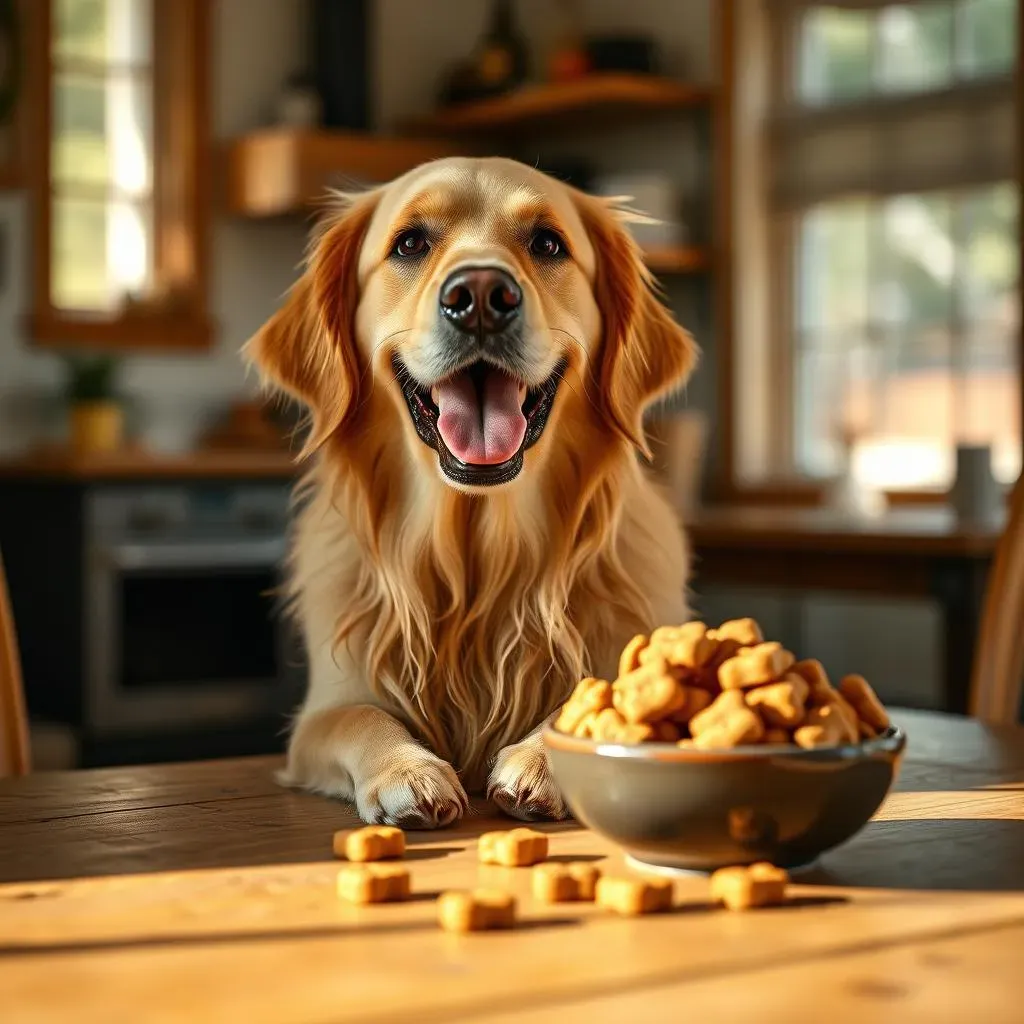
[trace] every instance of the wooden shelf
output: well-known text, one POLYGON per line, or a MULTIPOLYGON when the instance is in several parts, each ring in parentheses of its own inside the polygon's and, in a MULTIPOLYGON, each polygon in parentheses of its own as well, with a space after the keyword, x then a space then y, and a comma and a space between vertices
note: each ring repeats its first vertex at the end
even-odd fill
POLYGON ((309 130, 272 129, 257 132, 232 141, 228 146, 225 204, 230 213, 250 217, 272 217, 303 212, 325 198, 330 189, 386 182, 429 160, 456 155, 470 155, 465 144, 446 143, 435 139, 419 139, 351 132, 333 132, 309 130))
POLYGON ((512 129, 527 129, 571 120, 575 126, 588 116, 605 121, 610 114, 636 114, 648 112, 681 110, 709 104, 711 97, 710 87, 639 74, 601 73, 570 82, 529 86, 505 96, 457 105, 407 123, 407 130, 413 134, 452 136, 495 133, 512 129))
POLYGON ((290 479, 299 473, 293 455, 286 451, 216 450, 201 450, 173 455, 128 448, 122 451, 103 455, 79 455, 63 447, 41 447, 9 461, 0 461, 0 480, 23 479, 50 479, 84 481, 102 479, 290 479))
POLYGON ((649 270, 661 274, 681 274, 698 273, 707 270, 710 264, 710 258, 707 250, 695 247, 649 247, 644 249, 644 258, 649 270))

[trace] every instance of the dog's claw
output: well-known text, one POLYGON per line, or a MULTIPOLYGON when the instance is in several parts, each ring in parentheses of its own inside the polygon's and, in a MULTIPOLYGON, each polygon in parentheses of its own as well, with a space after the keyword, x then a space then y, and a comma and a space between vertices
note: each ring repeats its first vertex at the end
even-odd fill
POLYGON ((547 820, 563 820, 571 815, 559 789, 551 776, 543 749, 533 742, 525 741, 503 749, 496 760, 487 786, 487 798, 510 816, 524 821, 547 820))
POLYGON ((569 816, 560 795, 553 799, 539 795, 535 796, 531 790, 518 794, 503 788, 492 788, 488 793, 488 799, 498 806, 507 815, 525 821, 560 820, 569 816))
POLYGON ((387 824, 415 830, 442 828, 461 818, 468 808, 468 798, 451 766, 430 754, 419 751, 415 758, 416 763, 406 763, 374 778, 372 786, 356 794, 357 808, 362 819, 371 824, 387 824))

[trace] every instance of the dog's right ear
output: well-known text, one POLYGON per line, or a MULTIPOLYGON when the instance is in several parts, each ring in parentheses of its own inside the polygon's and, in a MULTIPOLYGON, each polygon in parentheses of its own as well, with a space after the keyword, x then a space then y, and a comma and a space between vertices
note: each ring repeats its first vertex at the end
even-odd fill
POLYGON ((312 417, 312 428, 300 458, 309 456, 350 419, 358 405, 362 369, 355 334, 355 317, 359 299, 357 268, 360 250, 377 202, 377 193, 371 192, 346 201, 340 213, 330 218, 312 243, 303 275, 290 290, 284 304, 245 346, 245 357, 256 365, 264 381, 307 405, 312 417))

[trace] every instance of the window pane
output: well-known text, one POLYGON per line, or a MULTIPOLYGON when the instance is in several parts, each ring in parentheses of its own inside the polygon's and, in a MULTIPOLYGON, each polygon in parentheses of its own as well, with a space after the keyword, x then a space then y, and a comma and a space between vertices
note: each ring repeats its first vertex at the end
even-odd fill
POLYGON ((151 0, 57 0, 54 12, 54 29, 53 52, 56 60, 81 60, 107 63, 145 65, 150 62, 151 18, 151 0))
POLYGON ((881 210, 878 224, 877 257, 873 262, 872 299, 873 318, 878 322, 923 324, 947 321, 951 313, 954 278, 957 263, 948 197, 940 194, 898 196, 885 202, 881 210))
POLYGON ((967 194, 963 200, 963 217, 966 227, 966 242, 961 300, 964 319, 997 327, 1004 333, 1015 333, 1019 320, 1018 282, 1019 268, 1019 253, 1017 219, 1018 199, 1016 189, 1009 183, 967 194))
MULTIPOLYGON (((990 444, 998 478, 1011 483, 1021 469, 1019 331, 1018 196, 1009 183, 952 194, 916 194, 875 201, 860 208, 861 234, 868 237, 866 258, 858 248, 858 264, 871 266, 871 292, 861 320, 847 321, 842 332, 800 330, 795 356, 795 454, 798 470, 821 476, 840 467, 839 429, 851 426, 860 436, 852 459, 856 478, 879 487, 945 486, 951 482, 957 443, 990 444)), ((829 248, 844 247, 840 234, 825 231, 850 204, 834 204, 805 213, 800 226, 801 256, 798 297, 803 296, 809 282, 826 281, 837 256, 829 248)), ((798 307, 806 319, 806 302, 798 307)))
POLYGON ((887 6, 880 11, 878 17, 879 61, 879 86, 881 92, 901 92, 927 90, 948 84, 952 77, 953 37, 953 8, 950 2, 887 6))
POLYGON ((796 378, 795 457, 799 471, 815 476, 829 476, 840 469, 842 453, 839 442, 842 431, 849 426, 860 427, 874 418, 877 406, 880 369, 877 352, 864 335, 858 333, 810 334, 798 348, 795 363, 796 378))
POLYGON ((797 320, 799 329, 861 327, 866 324, 868 309, 868 270, 869 204, 863 200, 851 200, 816 207, 802 218, 797 245, 797 320))
POLYGON ((1011 72, 1013 68, 1016 38, 1017 0, 962 0, 958 53, 959 72, 965 77, 978 77, 1011 72))
POLYGON ((947 482, 951 466, 951 438, 953 434, 953 375, 951 369, 951 338, 948 326, 944 324, 920 329, 897 328, 879 336, 880 368, 877 397, 872 416, 861 421, 863 433, 854 453, 853 470, 858 479, 873 486, 902 488, 938 485, 947 482))
POLYGON ((59 183, 81 183, 110 186, 133 197, 146 196, 151 188, 152 140, 152 99, 149 81, 118 74, 105 79, 57 74, 54 81, 54 118, 52 159, 53 177, 59 183))
POLYGON ((970 332, 964 342, 965 373, 958 397, 956 442, 991 445, 993 453, 993 469, 998 479, 1011 484, 1021 471, 1020 381, 1016 340, 1017 335, 988 325, 970 332))
POLYGON ((125 204, 56 197, 52 205, 52 235, 51 300, 55 308, 88 311, 108 311, 115 308, 129 294, 142 293, 151 282, 152 224, 148 209, 125 204))
POLYGON ((53 105, 52 172, 54 180, 59 182, 72 180, 101 185, 107 181, 106 92, 102 80, 56 75, 54 79, 53 105))
POLYGON ((804 17, 801 31, 797 89, 798 98, 809 104, 824 104, 863 97, 871 92, 873 73, 873 17, 871 12, 830 8, 811 9, 804 17))

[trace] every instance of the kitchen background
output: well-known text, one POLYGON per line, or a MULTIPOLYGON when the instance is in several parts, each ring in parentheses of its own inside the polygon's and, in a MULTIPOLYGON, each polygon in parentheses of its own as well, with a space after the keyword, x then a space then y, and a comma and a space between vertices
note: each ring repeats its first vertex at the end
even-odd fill
MULTIPOLYGON (((83 448, 69 452, 68 365, 57 353, 103 350, 102 326, 89 325, 86 344, 61 345, 61 325, 40 317, 38 206, 60 174, 56 141, 47 164, 24 130, 10 145, 26 151, 0 199, 0 533, 22 651, 27 695, 46 756, 86 763, 206 756, 276 748, 289 705, 301 688, 301 653, 271 622, 272 600, 258 596, 273 584, 285 525, 289 475, 281 430, 257 419, 258 388, 239 360, 239 348, 272 312, 295 276, 313 214, 306 200, 325 188, 373 179, 373 168, 401 169, 403 153, 353 157, 313 121, 335 118, 331 128, 411 136, 410 124, 432 114, 442 86, 473 88, 451 70, 481 52, 480 43, 507 12, 529 55, 528 86, 551 77, 579 85, 576 40, 602 40, 589 57, 641 81, 636 92, 571 102, 554 132, 524 114, 487 132, 487 106, 476 125, 421 121, 414 134, 427 140, 423 152, 503 149, 594 189, 647 196, 670 223, 644 238, 671 305, 705 350, 697 376, 661 417, 679 414, 664 467, 684 515, 700 518, 727 494, 721 480, 737 430, 722 426, 734 413, 722 382, 743 351, 730 334, 743 326, 741 259, 730 260, 735 222, 745 207, 732 161, 745 154, 742 124, 758 93, 737 68, 762 4, 744 0, 521 0, 511 5, 479 0, 181 0, 190 15, 170 14, 168 0, 153 0, 152 19, 209 19, 186 39, 208 43, 208 53, 192 55, 209 80, 201 100, 211 154, 193 197, 209 247, 184 262, 202 274, 210 346, 168 352, 169 345, 118 343, 117 383, 127 415, 122 449, 97 453, 117 425, 79 422, 83 448), (294 144, 302 195, 283 199, 273 132, 294 144), (701 481, 697 498, 686 481, 696 472, 701 481)), ((830 669, 863 671, 887 702, 924 707, 945 706, 944 628, 953 602, 921 595, 788 586, 802 578, 741 582, 702 575, 699 560, 694 603, 708 619, 755 614, 768 632, 820 657, 830 669)), ((12 47, 23 55, 18 123, 61 117, 60 74, 69 96, 96 69, 94 57, 60 51, 60 19, 107 17, 109 50, 118 17, 130 26, 147 0, 38 0, 12 5, 19 28, 12 47)), ((80 395, 105 397, 102 364, 76 377, 80 395)), ((154 66, 182 40, 157 34, 154 66)), ((49 262, 76 256, 56 231, 49 262)), ((1012 37, 1016 4, 998 4, 1012 37)), ((969 2, 909 6, 954 8, 962 19, 969 2)), ((798 4, 807 18, 832 5, 798 4)), ((112 59, 108 78, 130 73, 112 59)), ((133 328, 146 336, 145 308, 133 328)))

